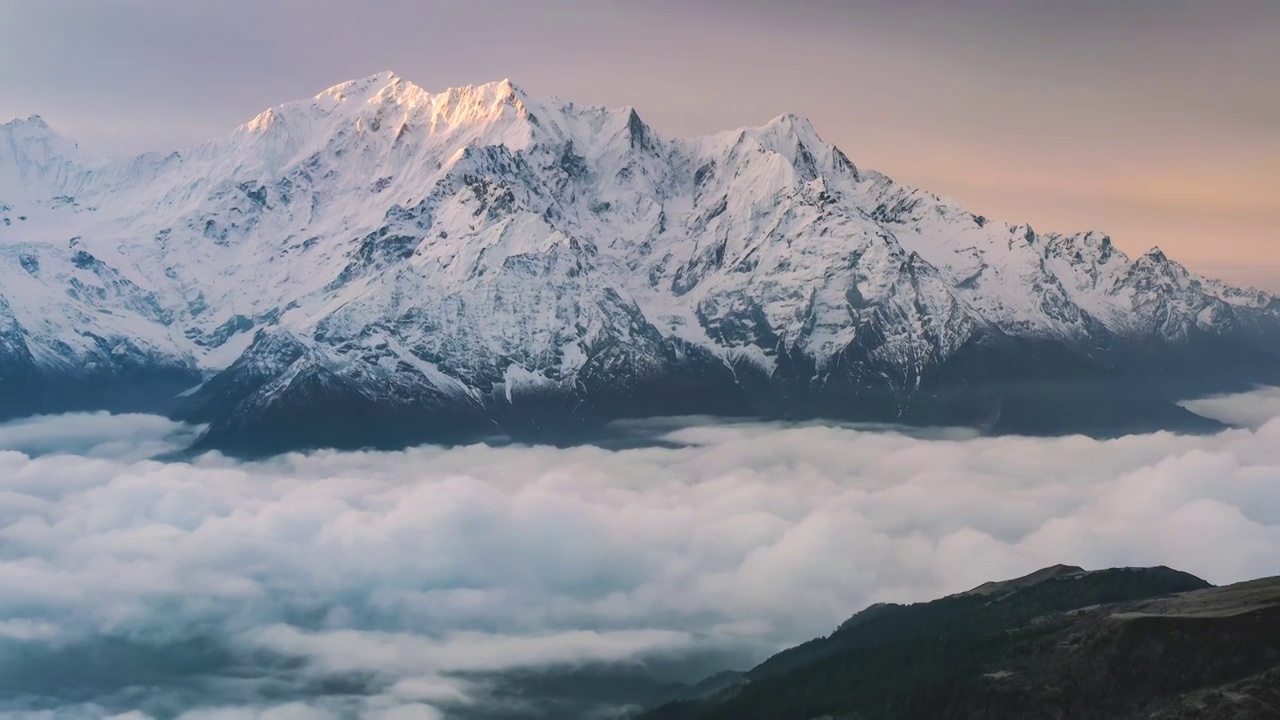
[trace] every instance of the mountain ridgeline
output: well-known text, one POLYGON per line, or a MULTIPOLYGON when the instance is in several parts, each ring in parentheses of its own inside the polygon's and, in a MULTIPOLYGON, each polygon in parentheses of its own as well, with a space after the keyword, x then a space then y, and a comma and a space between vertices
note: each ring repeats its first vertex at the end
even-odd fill
POLYGON ((1263 720, 1276 717, 1280 702, 1280 577, 1215 588, 1197 577, 1167 568, 1122 568, 1089 572, 1060 564, 1012 581, 987 584, 965 593, 913 605, 880 604, 855 614, 831 634, 777 654, 745 674, 722 673, 699 685, 667 691, 675 699, 640 715, 643 720, 753 720, 840 720, 965 718, 1000 719, 1090 718, 1263 720))
POLYGON ((857 166, 799 117, 785 114, 763 126, 692 139, 663 138, 629 108, 611 110, 531 97, 507 81, 432 93, 386 72, 333 87, 311 99, 270 109, 228 135, 180 152, 94 161, 36 117, 0 125, 0 416, 88 409, 156 411, 209 425, 201 445, 245 454, 315 446, 388 446, 498 434, 541 439, 572 438, 615 418, 682 414, 966 425, 994 432, 1106 434, 1155 428, 1206 429, 1214 425, 1172 404, 1179 397, 1280 380, 1280 299, 1195 275, 1157 250, 1130 259, 1101 234, 1058 235, 996 222, 857 166))

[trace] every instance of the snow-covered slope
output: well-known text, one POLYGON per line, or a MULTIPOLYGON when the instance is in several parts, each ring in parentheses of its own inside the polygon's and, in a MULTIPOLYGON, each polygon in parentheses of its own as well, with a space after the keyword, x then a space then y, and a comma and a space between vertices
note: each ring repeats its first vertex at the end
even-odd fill
POLYGON ((801 118, 784 114, 764 126, 693 139, 662 138, 630 108, 611 110, 528 96, 508 81, 431 93, 385 73, 333 87, 311 99, 274 107, 223 137, 181 152, 114 161, 93 161, 35 117, 0 126, 0 380, 8 398, 6 413, 176 400, 175 410, 212 423, 211 437, 232 445, 288 425, 287 445, 429 437, 455 430, 540 428, 648 413, 711 412, 956 422, 987 417, 1008 396, 1007 380, 1110 377, 1134 357, 1129 350, 1195 346, 1195 354, 1263 362, 1280 344, 1280 300, 1198 277, 1155 251, 1131 261, 1101 234, 1048 235, 987 220, 854 165, 801 118))

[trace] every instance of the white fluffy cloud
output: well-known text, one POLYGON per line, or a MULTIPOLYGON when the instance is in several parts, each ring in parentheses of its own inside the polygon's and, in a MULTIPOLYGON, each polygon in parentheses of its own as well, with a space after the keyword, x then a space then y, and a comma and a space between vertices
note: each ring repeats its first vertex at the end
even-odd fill
MULTIPOLYGON (((502 672, 650 663, 710 650, 754 658, 827 631, 869 602, 927 599, 1059 562, 1093 567, 1168 564, 1220 584, 1280 572, 1280 419, 1200 438, 1161 433, 1101 441, 1084 438, 978 438, 952 431, 922 436, 845 428, 736 425, 636 426, 661 435, 662 444, 628 449, 521 447, 427 447, 395 452, 293 454, 248 464, 210 454, 184 463, 142 459, 181 440, 187 429, 150 417, 67 416, 1 427, 0 474, 0 676, 21 666, 21 696, 2 711, 49 710, 49 717, 94 717, 133 710, 185 718, 428 717, 473 709, 502 695, 502 672), (105 641, 154 661, 161 669, 122 670, 120 678, 79 671, 96 704, 58 704, 55 690, 40 691, 40 672, 54 673, 105 641), (175 684, 172 698, 119 689, 133 672, 145 672, 156 687, 175 684)), ((1258 396, 1217 400, 1217 411, 1257 412, 1258 396)))
POLYGON ((200 428, 171 422, 163 417, 136 414, 114 415, 104 412, 51 416, 36 416, 0 424, 0 449, 19 451, 32 456, 55 453, 97 458, 143 459, 188 447, 200 428))
POLYGON ((1258 428, 1272 419, 1280 416, 1280 388, 1272 387, 1261 387, 1251 392, 1213 396, 1180 403, 1186 408, 1195 413, 1232 425, 1251 428, 1258 428))

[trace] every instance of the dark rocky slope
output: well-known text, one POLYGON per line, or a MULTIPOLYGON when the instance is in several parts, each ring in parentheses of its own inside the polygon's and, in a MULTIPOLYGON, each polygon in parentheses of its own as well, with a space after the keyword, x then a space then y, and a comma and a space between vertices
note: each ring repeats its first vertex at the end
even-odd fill
POLYGON ((668 703, 642 716, 651 719, 773 718, 870 720, 884 718, 1231 718, 1264 720, 1280 717, 1280 577, 1217 588, 1189 574, 1165 568, 1129 568, 1087 572, 1071 566, 1054 566, 1020 579, 984 585, 966 593, 914 605, 875 605, 853 616, 832 634, 777 654, 728 686, 696 699, 668 703))

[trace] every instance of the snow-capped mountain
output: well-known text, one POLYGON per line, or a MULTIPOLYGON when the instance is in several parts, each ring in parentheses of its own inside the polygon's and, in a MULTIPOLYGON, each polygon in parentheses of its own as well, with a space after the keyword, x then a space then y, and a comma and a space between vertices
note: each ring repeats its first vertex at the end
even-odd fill
POLYGON ((1280 364, 1280 299, 1196 276, 1155 250, 1131 260, 1102 234, 1054 235, 992 221, 855 165, 802 118, 785 114, 762 126, 692 139, 663 138, 629 108, 612 110, 529 96, 508 81, 430 93, 388 72, 335 86, 311 99, 274 107, 223 137, 181 152, 105 162, 87 157, 36 117, 0 125, 0 389, 4 416, 77 408, 159 408, 210 424, 208 444, 243 450, 313 445, 390 444, 495 431, 552 433, 622 416, 693 413, 971 423, 1017 430, 1089 429, 1189 421, 1165 396, 1166 385, 1194 380, 1197 387, 1256 379, 1280 364))

